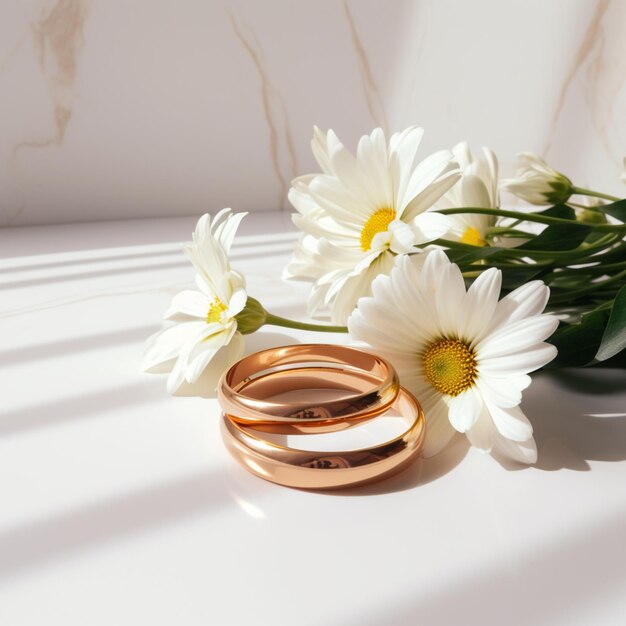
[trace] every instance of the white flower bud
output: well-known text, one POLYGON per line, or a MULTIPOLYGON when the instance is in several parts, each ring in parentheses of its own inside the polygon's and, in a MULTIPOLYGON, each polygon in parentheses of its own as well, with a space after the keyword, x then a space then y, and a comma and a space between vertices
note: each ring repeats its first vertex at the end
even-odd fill
POLYGON ((573 186, 571 182, 566 176, 550 167, 545 161, 533 153, 527 152, 517 155, 522 167, 517 171, 517 178, 503 180, 500 188, 515 195, 532 204, 537 205, 555 204, 567 201, 573 192, 573 186))

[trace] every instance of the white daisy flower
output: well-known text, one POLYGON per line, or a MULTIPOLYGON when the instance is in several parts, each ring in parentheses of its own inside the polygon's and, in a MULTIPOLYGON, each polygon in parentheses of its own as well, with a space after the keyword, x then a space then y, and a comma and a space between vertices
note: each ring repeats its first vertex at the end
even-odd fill
POLYGON ((505 190, 534 205, 554 204, 567 201, 574 191, 572 183, 566 176, 552 168, 542 159, 533 153, 529 152, 517 154, 521 165, 514 179, 506 179, 501 182, 501 189, 505 190))
POLYGON ((333 323, 344 323, 360 297, 369 293, 372 280, 377 274, 390 272, 394 255, 415 251, 416 246, 440 237, 447 231, 450 223, 446 216, 426 211, 458 180, 460 174, 451 152, 445 149, 418 162, 417 152, 423 133, 421 128, 412 127, 393 135, 388 144, 382 129, 377 129, 360 139, 355 157, 350 153, 331 129, 327 134, 315 127, 312 149, 323 173, 318 175, 307 175, 294 180, 289 195, 290 200, 298 212, 293 221, 305 233, 296 247, 295 257, 284 273, 286 277, 312 279, 314 284, 309 302, 309 313, 314 314, 321 308, 330 307, 333 323))
POLYGON ((556 347, 544 342, 556 329, 558 321, 554 316, 541 314, 547 302, 550 290, 540 281, 529 282, 498 301, 502 273, 493 267, 482 273, 467 291, 459 267, 450 262, 442 250, 434 250, 423 254, 399 257, 390 275, 377 277, 372 286, 373 295, 360 300, 348 323, 352 337, 367 342, 394 364, 404 385, 416 394, 424 408, 428 426, 424 455, 431 456, 444 447, 456 431, 466 434, 471 444, 485 451, 495 450, 519 462, 532 463, 536 461, 536 446, 532 436, 532 426, 519 407, 523 391, 532 381, 527 374, 543 366, 556 356, 556 347))
MULTIPOLYGON (((483 147, 481 157, 475 159, 467 142, 461 142, 452 149, 453 154, 460 167, 462 177, 442 198, 435 203, 433 210, 465 207, 486 208, 498 208, 499 204, 498 189, 498 162, 496 156, 490 149, 483 147)), ((486 239, 489 228, 495 225, 496 220, 495 216, 468 213, 449 215, 451 227, 444 237, 449 240, 479 246, 487 245, 486 239)))
POLYGON ((243 338, 238 329, 236 317, 245 307, 247 299, 244 276, 231 269, 228 256, 237 228, 245 213, 231 214, 230 209, 224 209, 218 213, 212 221, 208 214, 203 215, 198 222, 193 237, 193 243, 185 247, 185 252, 196 269, 196 284, 199 290, 184 290, 174 297, 164 318, 176 322, 148 339, 142 364, 144 371, 152 370, 168 362, 175 361, 167 382, 167 391, 172 394, 176 392, 184 381, 195 383, 211 361, 216 365, 214 375, 215 383, 228 363, 236 361, 243 353, 243 338))

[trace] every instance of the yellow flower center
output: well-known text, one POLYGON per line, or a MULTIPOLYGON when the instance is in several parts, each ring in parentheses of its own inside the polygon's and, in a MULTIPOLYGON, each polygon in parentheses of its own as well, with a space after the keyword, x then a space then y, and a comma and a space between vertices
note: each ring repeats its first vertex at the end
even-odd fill
POLYGON ((381 208, 373 213, 366 222, 361 232, 360 241, 361 247, 363 251, 367 251, 371 249, 372 241, 375 235, 378 233, 387 231, 389 225, 395 218, 396 214, 395 210, 388 208, 381 208))
POLYGON ((209 308, 206 320, 207 320, 207 323, 215 323, 221 321, 221 314, 228 308, 217 296, 212 302, 209 308))
POLYGON ((474 352, 460 339, 442 339, 432 343, 426 350, 423 356, 423 364, 424 374, 429 383, 439 392, 451 396, 456 396, 465 391, 473 385, 477 376, 477 365, 474 352))
POLYGON ((463 234, 460 240, 461 243, 477 246, 484 246, 488 244, 483 238, 478 230, 474 227, 468 227, 463 234))

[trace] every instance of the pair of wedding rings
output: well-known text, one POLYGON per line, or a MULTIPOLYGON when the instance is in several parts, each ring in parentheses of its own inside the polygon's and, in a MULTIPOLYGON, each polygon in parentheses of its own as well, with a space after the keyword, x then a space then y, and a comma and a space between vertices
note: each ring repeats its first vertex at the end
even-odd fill
POLYGON ((384 358, 353 348, 335 345, 309 344, 273 348, 245 357, 234 365, 223 375, 217 388, 219 401, 223 411, 221 425, 224 442, 235 459, 253 474, 272 482, 292 487, 311 489, 331 489, 366 484, 389 476, 405 468, 419 455, 425 436, 425 419, 420 405, 410 393, 401 387, 395 370, 384 358), (390 415, 404 419, 409 427, 392 440, 366 448, 337 452, 325 452, 296 449, 271 441, 265 433, 284 435, 330 433, 357 425, 383 415, 390 415), (315 399, 315 394, 325 390, 340 395, 331 399, 315 399), (275 400, 282 395, 296 396, 296 401, 275 400), (308 399, 298 400, 299 395, 308 399))

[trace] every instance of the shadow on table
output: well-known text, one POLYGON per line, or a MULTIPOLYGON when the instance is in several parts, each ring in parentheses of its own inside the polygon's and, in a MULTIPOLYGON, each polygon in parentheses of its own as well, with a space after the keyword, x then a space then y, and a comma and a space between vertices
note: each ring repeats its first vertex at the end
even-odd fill
POLYGON ((465 437, 455 436, 449 445, 441 452, 435 456, 426 459, 420 458, 414 463, 399 473, 385 480, 365 486, 346 489, 324 491, 320 492, 328 495, 351 496, 364 496, 379 495, 412 489, 428 483, 440 478, 454 469, 465 457, 469 449, 469 445, 465 437))
POLYGON ((45 518, 16 526, 0 532, 0 581, 26 572, 47 563, 66 559, 75 554, 80 554, 107 543, 145 532, 150 529, 164 526, 195 516, 209 514, 230 504, 232 499, 222 475, 206 471, 117 495, 45 518))
MULTIPOLYGON (((150 272, 189 267, 189 261, 183 257, 182 251, 178 251, 176 255, 178 258, 170 261, 150 262, 144 265, 130 264, 126 267, 99 269, 92 269, 55 275, 2 282, 0 280, 0 291, 21 288, 35 287, 57 283, 88 280, 96 280, 103 277, 132 274, 138 272, 150 272)), ((145 257, 156 256, 162 257, 166 253, 145 253, 132 255, 121 255, 115 257, 90 259, 87 255, 85 262, 95 264, 112 260, 127 259, 134 261, 141 260, 145 257)), ((238 261, 247 258, 252 258, 258 255, 257 251, 247 252, 241 252, 230 257, 238 261)), ((66 266, 79 265, 77 261, 53 263, 45 265, 46 269, 55 266, 59 267, 66 266)), ((291 242, 288 247, 283 246, 277 250, 286 254, 291 248, 291 242)), ((23 269, 39 268, 40 264, 35 266, 13 270, 13 274, 23 269)), ((11 270, 2 270, 6 273, 11 270)))
MULTIPOLYGON (((377 626, 384 623, 399 626, 443 626, 466 624, 521 626, 540 624, 610 623, 599 618, 580 622, 581 614, 588 617, 590 608, 595 606, 610 610, 612 617, 624 607, 619 600, 626 578, 626 544, 623 539, 624 529, 624 509, 593 524, 543 541, 529 550, 519 552, 508 545, 494 562, 485 559, 474 568, 458 569, 442 580, 440 567, 425 560, 415 562, 414 567, 422 570, 415 580, 427 579, 423 571, 432 566, 439 574, 427 588, 412 586, 410 582, 393 596, 381 594, 365 600, 362 612, 354 611, 348 620, 341 621, 342 626, 377 626)), ((623 623, 618 620, 610 624, 623 623)))
POLYGON ((155 381, 151 383, 132 383, 74 395, 56 400, 33 404, 20 408, 3 412, 0 418, 0 438, 7 437, 71 422, 82 421, 105 414, 150 402, 156 401, 163 396, 163 387, 155 381))
POLYGON ((92 351, 141 342, 160 329, 160 325, 152 324, 153 325, 138 326, 111 331, 78 336, 66 339, 39 343, 30 345, 23 345, 17 348, 0 351, 0 368, 14 366, 19 364, 71 355, 80 352, 92 351))
POLYGON ((67 282, 89 280, 97 280, 98 278, 130 274, 137 272, 155 271, 159 271, 171 269, 183 268, 188 265, 188 261, 182 260, 154 263, 143 266, 133 266, 118 268, 109 268, 101 270, 93 270, 76 273, 67 274, 59 276, 24 279, 23 280, 0 283, 0 290, 6 290, 22 288, 35 287, 52 284, 60 282, 67 282))
MULTIPOLYGON (((536 376, 533 384, 524 394, 523 408, 533 423, 535 439, 538 447, 538 461, 534 467, 548 472, 564 468, 581 471, 590 471, 589 461, 626 461, 626 373, 622 370, 569 370, 544 372, 536 376)), ((499 459, 500 463, 507 469, 521 469, 518 465, 513 466, 499 459)))
MULTIPOLYGON (((564 370, 539 373, 524 396, 523 408, 533 423, 535 439, 538 447, 538 462, 532 467, 546 471, 553 471, 565 468, 580 471, 591 470, 588 461, 626 461, 626 375, 623 370, 598 370, 564 370)), ((469 448, 465 438, 457 436, 446 450, 431 459, 420 459, 413 465, 394 477, 369 486, 327 493, 341 495, 367 495, 387 493, 410 489, 437 479, 454 469, 464 458, 469 448)), ((507 470, 517 471, 529 468, 494 454, 494 458, 507 470)))

